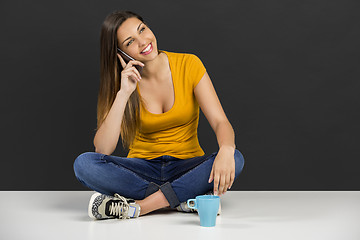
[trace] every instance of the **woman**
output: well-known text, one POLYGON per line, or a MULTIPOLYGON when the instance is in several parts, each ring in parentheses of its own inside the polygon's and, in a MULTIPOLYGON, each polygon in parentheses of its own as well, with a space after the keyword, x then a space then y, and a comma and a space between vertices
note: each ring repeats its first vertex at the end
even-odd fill
POLYGON ((116 11, 107 16, 102 26, 100 39, 101 49, 101 80, 98 98, 97 115, 98 123, 94 139, 95 151, 83 153, 77 157, 74 163, 74 169, 77 179, 86 186, 96 191, 90 199, 89 208, 89 216, 95 219, 110 218, 115 217, 125 219, 138 217, 158 209, 168 207, 185 212, 193 212, 186 206, 186 200, 204 194, 224 195, 243 169, 244 159, 241 153, 234 146, 234 132, 222 108, 205 67, 196 55, 188 53, 176 53, 162 50, 158 50, 156 38, 141 16, 129 11, 116 11), (200 106, 217 137, 220 150, 206 156, 198 142, 197 133, 200 106), (112 156, 120 135, 125 149, 130 149, 127 157, 112 156), (126 63, 122 56, 117 52, 118 48, 135 59, 126 63), (143 67, 140 73, 136 66, 143 67))

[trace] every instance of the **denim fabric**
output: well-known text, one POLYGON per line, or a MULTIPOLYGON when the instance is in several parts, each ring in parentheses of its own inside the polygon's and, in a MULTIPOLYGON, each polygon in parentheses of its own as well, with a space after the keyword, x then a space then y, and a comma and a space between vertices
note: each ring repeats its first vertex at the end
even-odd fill
MULTIPOLYGON (((85 186, 95 191, 112 196, 117 193, 127 198, 131 198, 140 201, 160 189, 168 201, 171 208, 176 208, 181 202, 185 202, 186 200, 206 193, 213 189, 214 182, 208 183, 208 181, 214 160, 218 152, 187 159, 181 159, 166 155, 153 159, 129 158, 103 154, 94 152, 86 152, 81 154, 76 158, 73 166, 76 178, 85 186)), ((240 151, 236 149, 234 154, 235 162, 235 179, 240 175, 244 165, 244 158, 240 151)))

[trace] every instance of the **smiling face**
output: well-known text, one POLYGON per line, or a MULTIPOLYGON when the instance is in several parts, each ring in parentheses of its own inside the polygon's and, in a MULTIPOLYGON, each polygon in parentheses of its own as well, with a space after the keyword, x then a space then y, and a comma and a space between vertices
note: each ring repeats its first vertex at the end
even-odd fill
POLYGON ((141 21, 135 17, 131 17, 124 21, 118 29, 117 31, 118 47, 123 51, 135 59, 141 61, 145 62, 154 59, 158 54, 157 43, 156 38, 152 31, 141 21))

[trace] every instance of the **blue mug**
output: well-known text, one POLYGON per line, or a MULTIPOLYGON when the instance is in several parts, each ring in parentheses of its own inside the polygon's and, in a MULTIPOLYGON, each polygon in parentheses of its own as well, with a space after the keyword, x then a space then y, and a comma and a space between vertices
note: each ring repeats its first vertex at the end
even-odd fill
POLYGON ((211 195, 200 195, 195 197, 197 198, 195 199, 189 199, 187 200, 187 204, 189 208, 196 209, 200 218, 200 225, 204 227, 212 227, 216 225, 216 220, 217 214, 219 207, 220 202, 220 198, 219 196, 211 195), (190 205, 190 202, 194 202, 194 206, 190 205))

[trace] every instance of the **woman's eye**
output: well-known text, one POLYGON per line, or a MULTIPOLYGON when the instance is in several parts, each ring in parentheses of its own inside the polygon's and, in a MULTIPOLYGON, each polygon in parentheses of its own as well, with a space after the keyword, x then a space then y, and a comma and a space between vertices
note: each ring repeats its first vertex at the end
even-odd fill
MULTIPOLYGON (((132 43, 133 39, 131 40, 127 43, 127 46, 131 45, 129 44, 132 43)), ((146 28, 144 27, 140 30, 140 32, 144 32, 142 31, 146 28)))
POLYGON ((129 45, 133 40, 130 40, 127 44, 128 47, 129 45))

